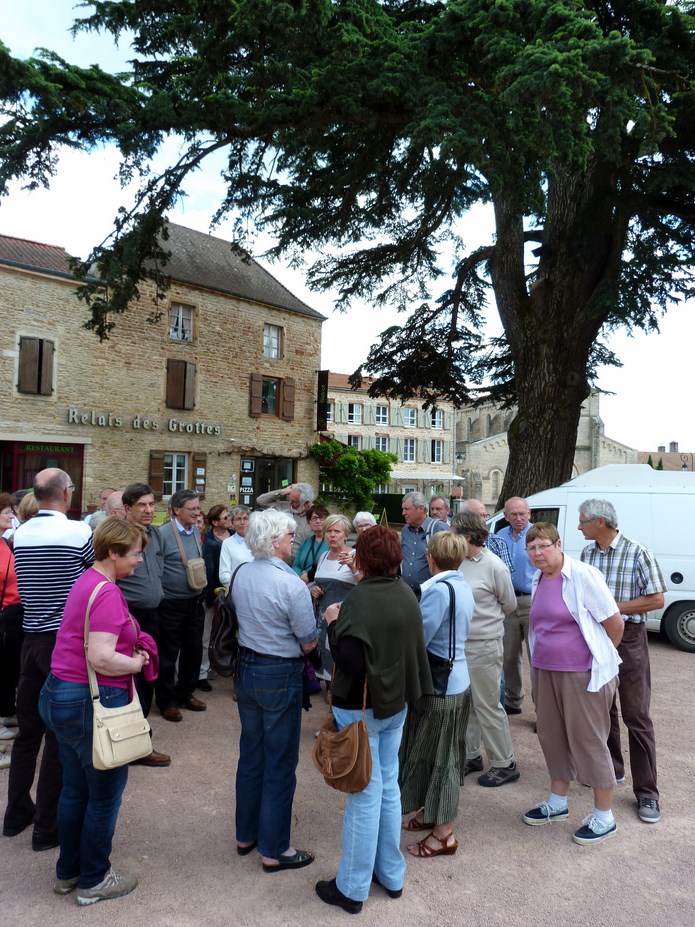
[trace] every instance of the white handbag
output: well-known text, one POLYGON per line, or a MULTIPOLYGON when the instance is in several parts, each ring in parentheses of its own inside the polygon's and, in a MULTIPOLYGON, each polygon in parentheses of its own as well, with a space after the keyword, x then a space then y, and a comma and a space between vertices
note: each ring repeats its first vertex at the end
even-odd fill
POLYGON ((115 708, 108 708, 102 705, 95 671, 91 665, 88 656, 89 616, 92 605, 99 591, 108 581, 104 581, 98 584, 93 591, 88 602, 85 618, 84 637, 86 661, 93 707, 93 739, 92 762, 95 769, 109 770, 148 756, 152 751, 149 722, 144 716, 135 685, 132 683, 132 700, 128 705, 115 708))

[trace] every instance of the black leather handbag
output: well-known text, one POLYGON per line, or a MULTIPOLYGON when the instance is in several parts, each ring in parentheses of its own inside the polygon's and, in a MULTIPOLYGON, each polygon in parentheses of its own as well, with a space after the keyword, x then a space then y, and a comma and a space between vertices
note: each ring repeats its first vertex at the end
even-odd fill
POLYGON ((455 662, 455 592, 452 586, 448 581, 444 580, 444 584, 449 588, 450 599, 449 610, 449 653, 448 658, 438 657, 427 650, 427 655, 430 667, 434 692, 435 697, 445 697, 448 685, 448 680, 455 662))
POLYGON ((232 590, 234 581, 238 572, 244 564, 242 563, 235 570, 231 578, 229 588, 227 592, 222 591, 216 596, 213 607, 214 611, 208 652, 210 665, 213 670, 221 676, 227 678, 234 675, 238 659, 238 622, 236 610, 232 600, 232 590))

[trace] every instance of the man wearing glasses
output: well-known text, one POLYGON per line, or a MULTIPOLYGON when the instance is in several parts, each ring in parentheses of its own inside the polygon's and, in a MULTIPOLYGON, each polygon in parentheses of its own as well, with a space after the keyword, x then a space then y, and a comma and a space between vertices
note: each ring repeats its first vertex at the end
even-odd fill
POLYGON ((256 499, 256 505, 261 509, 273 508, 291 515, 295 522, 295 535, 292 541, 290 555, 286 562, 292 566, 300 545, 306 538, 310 537, 312 532, 305 517, 314 500, 314 492, 312 487, 305 483, 295 483, 282 488, 259 495, 256 499))
POLYGON ((207 704, 193 695, 198 682, 202 658, 202 645, 204 625, 203 594, 205 583, 198 589, 191 588, 185 563, 197 559, 202 555, 199 533, 196 524, 201 511, 199 497, 193 490, 180 490, 171 497, 170 504, 172 519, 159 530, 162 545, 163 561, 162 587, 163 597, 159 606, 159 672, 155 689, 156 703, 165 719, 172 722, 182 722, 181 707, 198 712, 206 710, 207 704), (175 667, 178 659, 178 675, 175 667))
POLYGON ((56 811, 62 783, 62 773, 55 737, 45 726, 38 712, 39 693, 50 671, 52 653, 67 597, 75 581, 94 561, 91 529, 86 523, 68 520, 74 486, 68 473, 56 468, 41 470, 34 478, 34 494, 39 506, 37 515, 17 528, 14 537, 14 556, 20 596, 24 607, 21 671, 17 693, 17 715, 19 731, 12 750, 3 833, 6 837, 16 836, 33 823, 32 848, 37 852, 58 846, 56 811), (44 746, 34 802, 30 794, 42 741, 44 746))
MULTIPOLYGON (((657 785, 656 750, 653 724, 650 714, 651 680, 646 624, 647 612, 663 608, 666 587, 659 565, 650 551, 641 545, 626 538, 618 529, 618 518, 614 506, 607 500, 591 499, 583 502, 579 509, 579 529, 589 544, 582 551, 581 560, 595 566, 601 571, 625 622, 623 637, 617 649, 622 662, 619 668, 619 693, 622 719, 628 729, 629 752, 634 794, 637 798, 639 819, 646 823, 657 823, 660 819, 659 793, 657 785)), ((614 698, 611 710, 611 728, 608 742, 618 783, 624 781, 625 777, 617 704, 614 698)))
MULTIPOLYGON (((122 492, 122 502, 126 520, 138 525, 146 531, 148 540, 141 559, 131 576, 119 579, 117 583, 125 598, 131 614, 138 622, 142 630, 152 636, 159 647, 159 607, 163 595, 162 584, 163 562, 162 544, 158 529, 153 524, 155 501, 152 487, 143 483, 132 483, 122 492)), ((149 715, 156 685, 146 679, 140 672, 134 679, 145 717, 149 715)), ((169 755, 153 750, 149 756, 134 762, 139 765, 157 768, 167 767, 172 763, 169 755)))
POLYGON ((517 609, 504 617, 504 662, 503 666, 505 685, 504 708, 508 715, 516 715, 521 714, 524 695, 522 676, 522 663, 523 641, 528 641, 529 613, 531 605, 532 582, 536 571, 530 560, 526 550, 526 535, 530 527, 530 510, 526 501, 519 497, 513 497, 505 502, 504 515, 509 525, 497 533, 496 537, 503 540, 507 546, 513 565, 512 576, 514 589, 517 599, 517 609))

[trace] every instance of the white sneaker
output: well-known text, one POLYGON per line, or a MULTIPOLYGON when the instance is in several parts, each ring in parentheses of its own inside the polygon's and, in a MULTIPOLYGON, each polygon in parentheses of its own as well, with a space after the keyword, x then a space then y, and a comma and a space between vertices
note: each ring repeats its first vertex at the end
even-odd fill
POLYGON ((7 727, 3 725, 0 725, 0 740, 8 741, 14 739, 17 735, 17 730, 11 730, 7 727))
POLYGON ((111 867, 103 880, 95 886, 85 889, 77 888, 77 903, 81 906, 90 905, 105 900, 122 897, 133 891, 138 883, 137 877, 118 874, 111 867))
POLYGON ((11 758, 9 754, 3 753, 0 756, 0 769, 4 768, 8 768, 11 764, 11 758))
POLYGON ((0 717, 0 724, 10 728, 14 727, 18 727, 18 722, 16 716, 10 716, 6 717, 0 717))

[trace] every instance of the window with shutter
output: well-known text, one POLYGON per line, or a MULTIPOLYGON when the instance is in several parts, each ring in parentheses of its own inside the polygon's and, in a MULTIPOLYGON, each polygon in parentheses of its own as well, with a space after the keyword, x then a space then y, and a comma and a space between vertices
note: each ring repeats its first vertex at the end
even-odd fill
POLYGON ((35 395, 51 396, 53 390, 54 352, 54 343, 48 340, 34 337, 19 337, 19 354, 17 392, 35 395))
POLYGON ((177 359, 168 359, 167 364, 166 402, 168 408, 191 410, 195 408, 196 373, 196 364, 188 361, 177 359))

